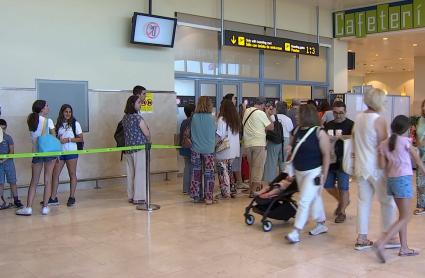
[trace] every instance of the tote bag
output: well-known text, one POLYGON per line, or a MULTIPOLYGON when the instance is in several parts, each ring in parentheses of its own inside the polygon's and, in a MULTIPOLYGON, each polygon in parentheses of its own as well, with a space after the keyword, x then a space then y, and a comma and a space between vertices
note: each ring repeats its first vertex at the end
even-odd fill
POLYGON ((48 120, 46 117, 43 122, 42 130, 42 134, 37 138, 37 146, 38 152, 55 152, 62 151, 62 146, 60 142, 57 138, 50 134, 49 134, 47 122, 48 120))
POLYGON ((352 154, 353 153, 352 148, 352 139, 345 139, 344 141, 343 139, 344 145, 342 165, 342 168, 344 172, 350 175, 353 175, 354 171, 354 162, 352 154))

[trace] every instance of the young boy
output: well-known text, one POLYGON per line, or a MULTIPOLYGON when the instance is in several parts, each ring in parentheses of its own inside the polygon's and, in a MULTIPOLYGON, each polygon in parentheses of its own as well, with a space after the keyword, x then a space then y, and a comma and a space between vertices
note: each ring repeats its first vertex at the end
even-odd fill
MULTIPOLYGON (((14 163, 13 159, 0 159, 0 197, 3 202, 0 206, 0 210, 5 209, 11 207, 11 204, 7 204, 3 197, 3 193, 5 181, 5 177, 11 188, 14 200, 14 204, 17 208, 21 208, 23 206, 21 202, 18 198, 18 194, 16 182, 16 172, 14 163)), ((3 139, 0 143, 0 154, 14 154, 14 145, 12 137, 6 133, 7 123, 4 119, 0 119, 0 127, 3 132, 3 139)))

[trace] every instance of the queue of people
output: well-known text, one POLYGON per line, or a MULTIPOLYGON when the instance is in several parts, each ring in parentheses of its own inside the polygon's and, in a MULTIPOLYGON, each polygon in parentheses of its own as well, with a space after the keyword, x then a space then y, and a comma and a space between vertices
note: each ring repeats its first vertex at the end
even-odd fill
MULTIPOLYGON (((199 98, 197 105, 187 105, 184 109, 187 118, 180 127, 180 153, 184 158, 183 193, 190 195, 194 203, 204 203, 210 205, 221 199, 236 198, 238 188, 248 189, 249 197, 264 195, 263 187, 271 182, 291 162, 295 170, 292 176, 288 176, 284 187, 295 178, 300 194, 299 203, 292 231, 285 236, 289 243, 301 242, 301 233, 310 216, 317 225, 308 233, 313 236, 328 232, 322 194, 324 188, 337 202, 334 223, 343 223, 346 219, 346 209, 350 203, 349 184, 351 175, 355 175, 358 186, 357 219, 357 238, 353 249, 362 250, 373 247, 380 261, 385 262, 385 249, 400 248, 398 256, 415 256, 419 251, 408 248, 406 232, 411 213, 410 202, 413 197, 411 157, 417 165, 417 208, 413 214, 425 214, 425 100, 422 104, 422 115, 419 119, 416 131, 419 154, 408 138, 402 136, 410 127, 410 120, 404 116, 397 116, 391 124, 391 137, 388 132, 386 119, 380 115, 385 103, 385 93, 378 89, 370 89, 364 96, 366 110, 358 114, 354 122, 346 117, 346 107, 343 102, 335 101, 330 108, 326 102, 320 114, 313 102, 302 104, 296 99, 289 111, 286 102, 268 103, 261 97, 255 99, 252 107, 241 106, 238 112, 234 95, 230 93, 223 98, 217 118, 212 115, 213 107, 211 99, 205 96, 199 98), (368 238, 370 213, 373 197, 376 192, 381 208, 383 236, 374 243, 368 238), (246 156, 249 163, 249 187, 244 188, 241 173, 241 156, 246 156), (344 167, 345 161, 354 158, 355 172, 351 173, 344 167), (214 195, 215 173, 217 174, 221 193, 214 195), (348 149, 348 140, 352 140, 353 150, 348 149), (396 221, 397 209, 399 217, 396 221)), ((47 215, 52 205, 59 205, 57 194, 60 174, 66 164, 70 180, 70 194, 66 206, 74 206, 77 183, 77 171, 78 155, 71 154, 62 156, 34 157, 32 161, 32 174, 25 207, 19 200, 13 159, 1 159, 0 164, 0 196, 2 200, 1 209, 10 207, 3 198, 3 189, 5 182, 10 184, 17 215, 31 216, 37 184, 44 168, 44 191, 40 214, 47 215)), ((42 137, 50 135, 58 140, 62 151, 82 150, 84 141, 82 127, 74 117, 72 107, 65 103, 61 108, 55 125, 48 116, 49 107, 46 101, 38 100, 33 103, 32 113, 28 115, 27 124, 30 132, 33 152, 39 151, 42 137)), ((139 111, 147 93, 144 87, 136 86, 127 100, 121 124, 125 147, 151 143, 150 129, 139 111)), ((144 204, 146 199, 146 158, 144 150, 131 150, 124 153, 126 164, 128 201, 132 204, 144 204)), ((7 123, 0 118, 0 154, 14 154, 14 143, 12 137, 6 133, 7 123)))

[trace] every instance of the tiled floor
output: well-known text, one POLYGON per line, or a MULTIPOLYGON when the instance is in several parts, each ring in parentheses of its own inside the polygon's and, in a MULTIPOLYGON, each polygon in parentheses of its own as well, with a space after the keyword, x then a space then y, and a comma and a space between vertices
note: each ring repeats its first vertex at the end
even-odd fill
MULTIPOLYGON (((77 193, 77 207, 68 208, 64 205, 53 207, 49 216, 41 216, 37 209, 32 217, 16 217, 13 210, 0 211, 0 277, 157 277, 334 277, 424 277, 425 254, 409 258, 399 258, 396 250, 386 252, 389 260, 385 265, 379 263, 371 250, 360 252, 352 250, 355 236, 355 211, 356 199, 353 195, 346 224, 338 224, 328 221, 329 233, 312 238, 304 233, 300 244, 288 245, 283 237, 291 228, 291 223, 276 221, 272 231, 268 233, 263 232, 258 222, 251 226, 245 225, 242 213, 249 200, 246 196, 224 201, 212 206, 191 203, 188 198, 180 193, 179 180, 172 182, 153 183, 153 201, 162 206, 160 210, 152 213, 137 210, 126 202, 124 185, 103 185, 101 190, 82 190, 77 193)), ((425 248, 425 216, 414 216, 409 226, 409 241, 411 246, 420 250, 425 248)), ((371 240, 379 236, 379 207, 375 204, 371 221, 371 240)), ((324 193, 329 218, 336 204, 324 193)), ((67 195, 61 194, 60 200, 65 203, 67 195)))

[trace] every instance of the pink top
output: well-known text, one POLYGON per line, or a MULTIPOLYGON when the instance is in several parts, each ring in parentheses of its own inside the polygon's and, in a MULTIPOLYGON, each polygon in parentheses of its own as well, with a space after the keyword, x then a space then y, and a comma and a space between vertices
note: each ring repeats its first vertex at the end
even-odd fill
POLYGON ((409 150, 410 146, 411 146, 411 142, 410 138, 402 136, 397 136, 397 139, 395 148, 391 153, 388 146, 389 142, 389 139, 387 139, 380 144, 379 148, 379 152, 383 154, 387 161, 386 169, 387 177, 395 177, 408 176, 413 175, 412 166, 409 150))

